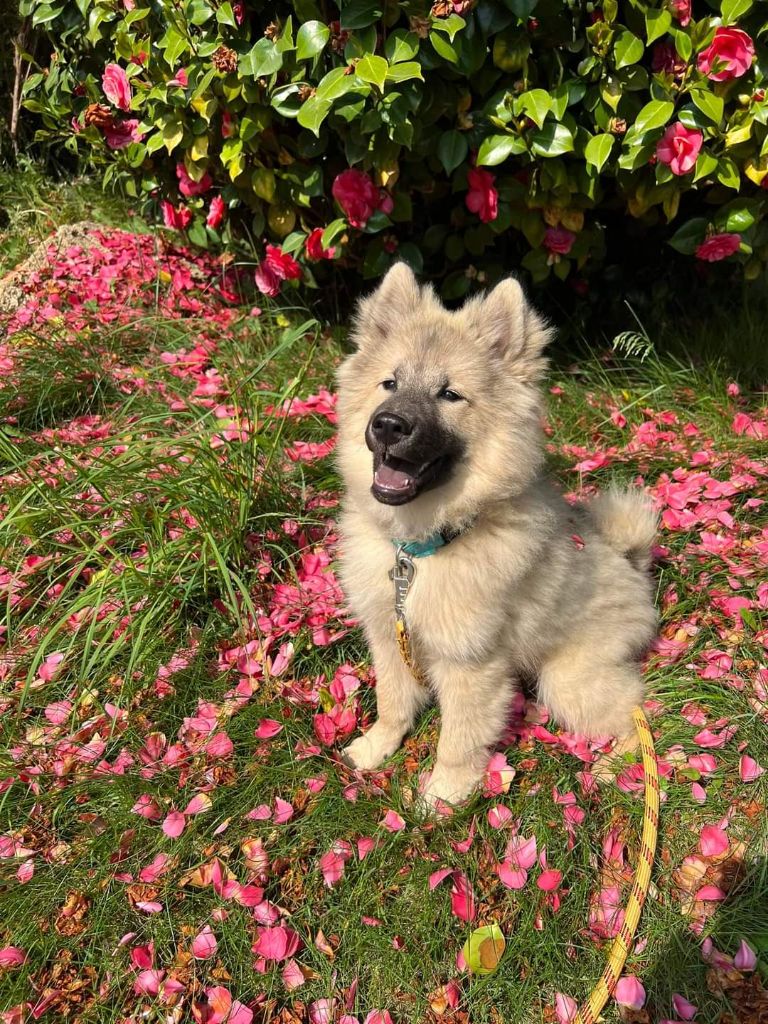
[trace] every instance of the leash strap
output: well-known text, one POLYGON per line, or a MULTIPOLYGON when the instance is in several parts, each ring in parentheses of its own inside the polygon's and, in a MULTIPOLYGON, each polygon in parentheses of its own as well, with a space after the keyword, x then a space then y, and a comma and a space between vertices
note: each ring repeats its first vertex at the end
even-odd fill
MULTIPOLYGON (((660 806, 660 791, 657 762, 652 732, 642 708, 638 706, 632 712, 641 750, 644 773, 644 813, 639 855, 632 886, 626 906, 622 926, 611 946, 602 976, 574 1018, 574 1024, 596 1024, 602 1010, 613 993, 629 954, 649 889, 657 844, 660 806)), ((405 615, 405 601, 416 571, 411 554, 400 544, 397 549, 395 566, 389 575, 395 586, 396 640, 401 658, 415 679, 423 686, 428 686, 428 681, 415 663, 405 615)))
POLYGON ((640 743, 644 772, 644 815, 639 855, 632 887, 625 910, 624 922, 610 949, 603 974, 588 998, 579 1010, 573 1024, 594 1024, 613 992, 624 968, 639 921, 650 884, 657 843, 660 805, 660 792, 657 763, 652 732, 642 708, 637 706, 633 711, 633 719, 640 743))

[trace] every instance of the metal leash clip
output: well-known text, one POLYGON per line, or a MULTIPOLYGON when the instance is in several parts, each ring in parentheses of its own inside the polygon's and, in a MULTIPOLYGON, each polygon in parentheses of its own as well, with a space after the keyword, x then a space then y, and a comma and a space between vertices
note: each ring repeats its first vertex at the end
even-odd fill
POLYGON ((395 598, 394 605, 397 619, 405 620, 405 602, 416 571, 413 560, 404 550, 402 546, 396 548, 395 565, 389 572, 389 578, 394 582, 395 598))

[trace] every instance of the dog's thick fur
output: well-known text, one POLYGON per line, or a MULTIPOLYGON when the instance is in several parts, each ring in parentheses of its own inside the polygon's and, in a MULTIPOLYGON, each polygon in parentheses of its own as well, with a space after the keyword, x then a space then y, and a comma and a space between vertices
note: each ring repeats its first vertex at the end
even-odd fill
POLYGON ((455 312, 446 311, 429 288, 420 288, 407 266, 397 263, 376 292, 362 302, 353 335, 359 349, 339 368, 339 462, 346 490, 341 524, 342 580, 353 611, 361 620, 375 663, 378 718, 374 725, 345 749, 346 760, 358 769, 374 769, 395 752, 430 695, 440 703, 442 722, 434 769, 423 798, 429 804, 462 801, 477 785, 506 724, 513 689, 521 677, 536 677, 539 697, 564 728, 594 736, 632 736, 631 709, 642 700, 643 690, 637 659, 654 635, 656 619, 648 570, 657 518, 640 492, 611 490, 585 508, 568 505, 544 474, 539 381, 546 366, 542 354, 550 332, 526 302, 519 283, 510 278, 455 312), (367 425, 386 396, 380 383, 395 376, 437 406, 443 430, 462 441, 463 451, 447 480, 401 505, 384 504, 372 495, 372 454, 366 444, 367 425), (420 559, 406 608, 416 659, 431 686, 420 686, 402 662, 395 642, 392 582, 387 578, 394 559, 393 540, 422 540, 442 529, 465 531, 436 554, 420 559), (434 397, 448 382, 465 400, 437 402, 434 397))

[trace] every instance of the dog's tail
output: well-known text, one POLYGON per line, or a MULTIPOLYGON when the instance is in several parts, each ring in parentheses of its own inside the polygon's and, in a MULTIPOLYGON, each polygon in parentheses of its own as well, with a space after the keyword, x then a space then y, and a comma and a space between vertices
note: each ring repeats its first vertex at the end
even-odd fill
POLYGON ((607 543, 626 557, 638 569, 647 570, 651 563, 651 554, 658 526, 657 516, 647 496, 638 490, 626 490, 615 487, 600 494, 590 503, 589 508, 599 532, 607 543))

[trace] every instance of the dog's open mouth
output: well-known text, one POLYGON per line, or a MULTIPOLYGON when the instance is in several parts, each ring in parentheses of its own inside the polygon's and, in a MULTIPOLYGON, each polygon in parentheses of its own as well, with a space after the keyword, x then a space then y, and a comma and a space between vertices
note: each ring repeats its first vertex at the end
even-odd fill
POLYGON ((440 475, 444 461, 443 457, 421 464, 415 463, 387 455, 383 456, 378 454, 374 456, 374 472, 372 488, 373 496, 382 503, 392 505, 404 504, 412 500, 423 490, 434 484, 440 475))

